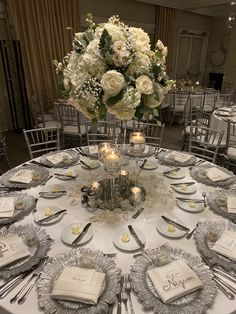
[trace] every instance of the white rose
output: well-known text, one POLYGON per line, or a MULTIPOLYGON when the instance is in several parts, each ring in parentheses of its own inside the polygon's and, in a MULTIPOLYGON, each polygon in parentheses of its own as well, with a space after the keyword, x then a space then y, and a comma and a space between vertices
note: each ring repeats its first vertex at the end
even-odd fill
POLYGON ((66 77, 63 81, 63 83, 65 90, 69 90, 70 86, 70 82, 68 78, 67 80, 66 77))
POLYGON ((147 76, 146 75, 142 75, 138 77, 136 81, 136 87, 138 91, 142 94, 149 95, 153 93, 153 83, 151 79, 147 76))
POLYGON ((156 44, 157 49, 161 51, 164 49, 164 45, 161 40, 158 40, 156 44))
POLYGON ((105 93, 110 94, 108 95, 114 96, 118 94, 122 89, 124 85, 125 81, 123 75, 115 70, 109 70, 111 71, 107 71, 103 76, 101 80, 101 85, 105 93))
POLYGON ((154 99, 154 97, 153 96, 149 96, 146 98, 145 105, 150 108, 155 108, 161 105, 162 102, 167 91, 161 85, 157 84, 155 84, 155 88, 154 86, 155 91, 158 95, 159 99, 158 100, 154 99))
POLYGON ((129 75, 135 75, 133 74, 140 75, 145 74, 149 72, 151 62, 149 56, 145 54, 141 53, 136 53, 134 58, 132 60, 127 71, 129 75))

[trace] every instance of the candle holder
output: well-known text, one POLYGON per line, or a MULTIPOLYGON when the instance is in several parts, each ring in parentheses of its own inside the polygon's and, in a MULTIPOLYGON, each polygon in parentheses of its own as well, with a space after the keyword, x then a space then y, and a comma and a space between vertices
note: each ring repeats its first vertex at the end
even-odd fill
POLYGON ((111 142, 102 142, 98 144, 98 158, 102 163, 103 161, 103 156, 106 150, 107 152, 111 149, 115 147, 114 146, 111 142))
POLYGON ((132 206, 136 207, 141 203, 142 199, 142 189, 139 187, 135 186, 130 189, 129 201, 132 206))
POLYGON ((141 153, 143 153, 145 149, 145 134, 142 132, 134 132, 130 134, 130 152, 135 156, 136 164, 136 184, 138 184, 139 172, 138 163, 138 159, 141 153))

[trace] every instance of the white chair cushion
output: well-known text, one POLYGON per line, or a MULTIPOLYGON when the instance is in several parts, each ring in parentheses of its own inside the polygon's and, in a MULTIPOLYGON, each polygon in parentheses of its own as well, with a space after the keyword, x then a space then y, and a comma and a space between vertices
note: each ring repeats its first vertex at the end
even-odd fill
MULTIPOLYGON (((48 127, 57 127, 61 128, 61 123, 57 121, 53 120, 54 121, 45 121, 45 125, 46 129, 48 127)), ((43 124, 44 123, 39 123, 38 126, 38 128, 42 128, 44 127, 43 124)))
POLYGON ((227 151, 227 157, 231 160, 232 160, 236 161, 236 147, 229 147, 227 151))

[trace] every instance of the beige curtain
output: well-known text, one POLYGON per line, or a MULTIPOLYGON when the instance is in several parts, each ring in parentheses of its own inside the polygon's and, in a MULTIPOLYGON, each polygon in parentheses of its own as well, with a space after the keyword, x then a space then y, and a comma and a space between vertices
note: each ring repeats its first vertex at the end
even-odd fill
POLYGON ((176 10, 171 8, 163 7, 161 7, 161 6, 157 8, 157 15, 156 36, 156 42, 159 38, 164 44, 164 45, 168 47, 167 68, 167 73, 170 74, 172 73, 172 63, 173 51, 173 47, 175 20, 176 10))
POLYGON ((20 40, 25 74, 28 97, 29 101, 34 97, 37 101, 42 101, 45 109, 52 104, 52 100, 58 96, 58 84, 57 79, 52 62, 55 59, 62 60, 63 56, 72 49, 72 44, 73 32, 66 30, 66 27, 71 27, 77 32, 79 29, 79 0, 5 0, 6 7, 13 34, 13 38, 20 40))

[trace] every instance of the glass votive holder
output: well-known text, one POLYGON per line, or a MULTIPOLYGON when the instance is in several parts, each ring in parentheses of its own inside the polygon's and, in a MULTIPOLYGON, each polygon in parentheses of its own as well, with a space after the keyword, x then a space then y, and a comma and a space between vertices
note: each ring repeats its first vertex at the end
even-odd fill
POLYGON ((100 182, 95 181, 91 183, 90 188, 91 190, 95 191, 96 195, 96 197, 100 196, 100 195, 102 191, 102 187, 100 182))
POLYGON ((120 185, 128 185, 129 179, 129 172, 126 170, 121 170, 119 176, 120 185))
POLYGON ((145 134, 142 132, 134 132, 130 134, 130 151, 133 153, 142 153, 145 149, 145 134))
POLYGON ((108 149, 110 150, 106 150, 103 156, 103 160, 104 168, 105 171, 113 173, 119 171, 121 167, 121 157, 120 152, 116 149, 108 149))
POLYGON ((142 199, 142 192, 141 188, 140 188, 136 186, 135 186, 130 189, 129 201, 131 205, 135 207, 141 203, 142 199))
POLYGON ((208 240, 211 242, 216 242, 219 238, 222 232, 222 231, 220 227, 216 225, 217 226, 213 226, 209 229, 208 236, 208 240))
POLYGON ((103 159, 103 155, 105 152, 105 151, 110 149, 114 147, 114 145, 112 143, 108 142, 102 142, 98 144, 98 158, 101 162, 103 159))

